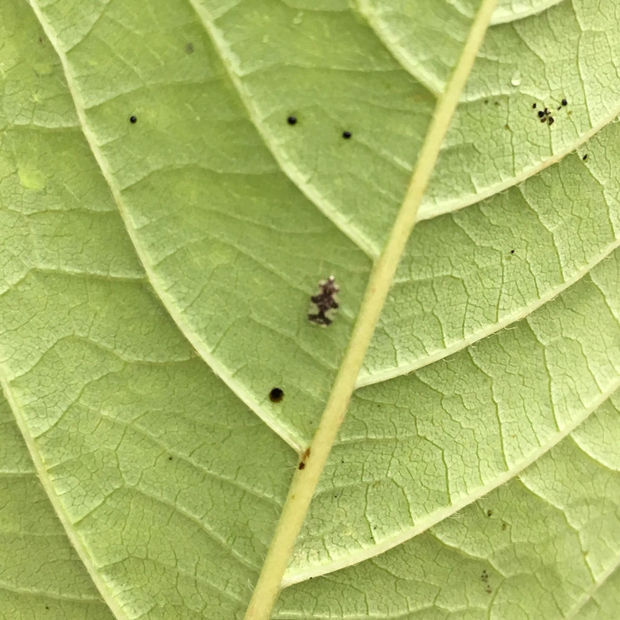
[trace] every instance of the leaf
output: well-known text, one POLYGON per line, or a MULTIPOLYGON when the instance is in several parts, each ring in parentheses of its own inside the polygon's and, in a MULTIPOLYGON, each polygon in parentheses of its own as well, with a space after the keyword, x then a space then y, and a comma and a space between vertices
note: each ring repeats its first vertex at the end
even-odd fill
POLYGON ((99 595, 87 572, 77 556, 50 505, 44 489, 38 480, 29 456, 6 401, 0 399, 0 460, 2 467, 0 478, 2 504, 0 512, 0 551, 2 559, 0 613, 4 618, 37 617, 81 617, 109 619, 113 617, 99 595))
MULTIPOLYGON (((0 6, 0 223, 0 381, 25 445, 2 407, 2 536, 9 560, 0 571, 5 616, 28 617, 47 605, 56 617, 238 617, 243 615, 267 552, 293 474, 317 424, 349 342, 368 280, 406 191, 439 95, 458 62, 479 2, 397 3, 329 1, 169 2, 46 3, 33 0, 0 6), (337 276, 340 308, 327 330, 308 322, 309 298, 329 274, 337 276), (273 386, 285 392, 280 403, 268 398, 273 386)), ((355 392, 288 568, 274 617, 563 616, 613 617, 617 596, 620 521, 618 475, 620 331, 618 327, 619 130, 617 1, 507 0, 499 4, 451 125, 357 383, 355 392), (536 113, 550 107, 555 123, 541 123, 536 113)))

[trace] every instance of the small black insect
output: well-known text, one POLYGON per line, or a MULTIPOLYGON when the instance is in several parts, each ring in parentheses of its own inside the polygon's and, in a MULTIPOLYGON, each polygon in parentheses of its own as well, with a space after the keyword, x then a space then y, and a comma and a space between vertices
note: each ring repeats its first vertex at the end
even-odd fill
POLYGON ((327 280, 319 283, 320 293, 311 297, 312 303, 316 305, 317 312, 308 314, 308 319, 320 325, 327 326, 331 324, 332 320, 328 317, 326 313, 333 309, 337 309, 339 305, 334 297, 339 291, 339 287, 335 284, 335 280, 334 276, 330 276, 327 280))
POLYGON ((567 103, 567 99, 563 98, 561 101, 561 105, 563 106, 567 106, 568 102, 567 103))
POLYGON ((553 117, 551 116, 549 116, 548 121, 548 125, 552 125, 555 122, 553 117))
POLYGON ((131 115, 129 119, 130 123, 134 124, 137 123, 138 118, 134 115, 131 115))
POLYGON ((588 158, 588 154, 584 154, 582 158, 583 161, 586 161, 588 158))
POLYGON ((543 118, 545 115, 546 114, 542 111, 538 111, 538 113, 537 113, 539 118, 543 118))
POLYGON ((349 139, 352 137, 352 133, 349 131, 345 131, 342 133, 342 137, 345 139, 349 139))
POLYGON ((532 106, 533 109, 536 109, 537 108, 537 104, 535 103, 533 103, 532 106))
POLYGON ((292 115, 287 117, 287 122, 290 125, 295 125, 297 122, 297 117, 296 117, 292 115))

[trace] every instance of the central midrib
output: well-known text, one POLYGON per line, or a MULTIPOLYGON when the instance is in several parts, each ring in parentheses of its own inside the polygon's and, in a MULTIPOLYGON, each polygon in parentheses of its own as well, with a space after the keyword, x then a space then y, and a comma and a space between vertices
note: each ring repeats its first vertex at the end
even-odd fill
POLYGON ((445 136, 486 31, 497 0, 482 0, 457 63, 445 90, 439 98, 423 144, 405 197, 381 254, 373 266, 351 338, 314 437, 305 452, 295 473, 272 541, 246 613, 246 620, 268 620, 282 585, 282 579, 330 451, 346 413, 364 357, 408 239, 415 224, 418 210, 434 169, 445 136))

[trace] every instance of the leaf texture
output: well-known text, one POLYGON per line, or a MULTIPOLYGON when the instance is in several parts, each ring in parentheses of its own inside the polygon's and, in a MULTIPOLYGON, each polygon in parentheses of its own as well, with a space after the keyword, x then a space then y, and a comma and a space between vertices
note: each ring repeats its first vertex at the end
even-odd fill
MULTIPOLYGON (((109 618, 242 618, 263 562, 298 459, 312 437, 352 333, 367 280, 402 201, 439 96, 457 64, 479 1, 404 2, 299 0, 46 2, 0 5, 0 378, 6 401, 0 402, 1 537, 0 613, 8 617, 109 618), (331 273, 340 287, 334 323, 324 330, 308 321, 309 298, 331 273), (284 390, 281 402, 269 399, 273 387, 284 390)), ((618 0, 507 0, 500 2, 464 91, 362 368, 350 407, 292 556, 273 618, 613 617, 618 604, 620 387, 620 135, 620 41, 618 0)))

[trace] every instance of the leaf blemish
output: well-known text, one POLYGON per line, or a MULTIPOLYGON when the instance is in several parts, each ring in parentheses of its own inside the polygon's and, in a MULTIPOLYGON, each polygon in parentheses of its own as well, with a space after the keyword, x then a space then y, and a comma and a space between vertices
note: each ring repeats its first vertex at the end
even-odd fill
POLYGON ((552 125, 555 121, 555 120, 551 114, 550 110, 546 107, 545 106, 544 110, 539 110, 537 113, 538 119, 539 117, 541 123, 547 123, 548 125, 552 125))
POLYGON ((188 42, 185 47, 185 50, 188 55, 193 53, 194 51, 194 46, 192 42, 188 42))
POLYGON ((309 446, 304 452, 301 457, 298 467, 299 471, 300 470, 304 469, 306 465, 306 460, 308 459, 311 450, 309 446))
POLYGON ((277 403, 281 402, 284 396, 284 393, 282 389, 278 387, 273 387, 269 394, 270 401, 276 403, 277 403))

